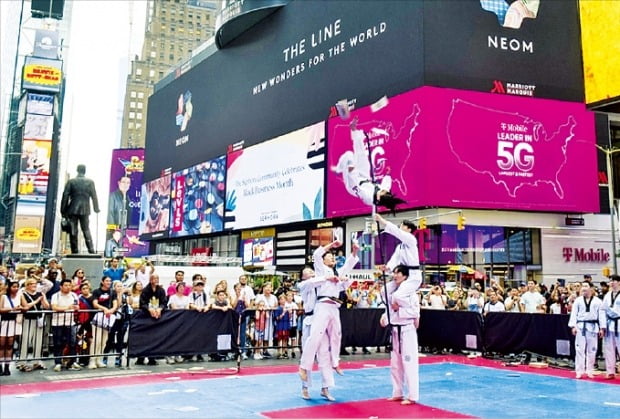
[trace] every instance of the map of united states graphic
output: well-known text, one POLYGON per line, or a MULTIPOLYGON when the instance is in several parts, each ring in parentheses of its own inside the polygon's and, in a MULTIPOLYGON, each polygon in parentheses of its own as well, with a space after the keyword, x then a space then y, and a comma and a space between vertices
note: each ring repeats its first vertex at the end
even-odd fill
POLYGON ((519 113, 512 113, 478 105, 459 99, 453 99, 452 107, 447 124, 449 147, 460 163, 472 171, 490 177, 495 184, 503 186, 510 197, 516 198, 520 188, 525 186, 534 187, 549 186, 559 199, 564 199, 564 189, 559 179, 567 160, 567 147, 574 138, 574 133, 577 123, 572 115, 567 116, 565 123, 552 127, 546 126, 541 122, 519 113))

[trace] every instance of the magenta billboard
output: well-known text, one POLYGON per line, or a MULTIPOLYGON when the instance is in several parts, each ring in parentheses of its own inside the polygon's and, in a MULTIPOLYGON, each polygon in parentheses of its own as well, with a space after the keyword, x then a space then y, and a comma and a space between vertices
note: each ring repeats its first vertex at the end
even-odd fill
POLYGON ((391 185, 392 194, 406 201, 399 209, 436 206, 461 208, 502 209, 559 212, 599 212, 597 181, 594 117, 583 104, 431 87, 422 87, 379 103, 353 111, 348 119, 331 118, 328 123, 327 217, 368 214, 372 210, 360 191, 373 181, 378 185, 391 185), (358 121, 352 128, 351 120, 358 121))

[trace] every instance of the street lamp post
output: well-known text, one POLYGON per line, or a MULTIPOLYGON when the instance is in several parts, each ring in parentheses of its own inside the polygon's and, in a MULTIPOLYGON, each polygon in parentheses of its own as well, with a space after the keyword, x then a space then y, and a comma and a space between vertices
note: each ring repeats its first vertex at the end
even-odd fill
POLYGON ((605 148, 599 145, 595 146, 606 154, 606 162, 608 190, 608 196, 610 209, 611 227, 612 249, 613 274, 618 274, 617 263, 617 259, 615 227, 615 206, 613 186, 613 176, 612 155, 615 153, 620 152, 620 148, 611 147, 609 148, 605 148))

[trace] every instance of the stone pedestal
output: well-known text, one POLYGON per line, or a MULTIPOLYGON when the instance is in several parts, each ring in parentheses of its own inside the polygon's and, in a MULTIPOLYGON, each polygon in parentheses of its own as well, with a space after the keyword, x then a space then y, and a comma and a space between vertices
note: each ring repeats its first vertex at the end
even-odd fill
POLYGON ((62 258, 61 262, 63 271, 66 273, 68 278, 71 278, 74 272, 79 268, 84 270, 86 279, 90 282, 93 290, 99 287, 100 281, 102 277, 104 266, 104 259, 101 255, 95 254, 71 254, 62 258))

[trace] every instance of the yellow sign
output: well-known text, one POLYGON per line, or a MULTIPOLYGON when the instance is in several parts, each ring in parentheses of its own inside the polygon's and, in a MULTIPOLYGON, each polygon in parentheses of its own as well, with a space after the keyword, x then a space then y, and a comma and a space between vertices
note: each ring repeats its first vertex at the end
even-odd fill
POLYGON ((23 227, 15 231, 15 237, 20 240, 24 240, 29 241, 38 240, 41 236, 41 232, 39 229, 31 227, 23 227))
POLYGON ((620 1, 598 0, 579 0, 580 13, 586 102, 588 104, 620 98, 620 1))
POLYGON ((62 79, 62 71, 58 68, 51 66, 39 64, 29 64, 24 66, 24 70, 23 79, 24 83, 29 83, 50 86, 55 86, 60 84, 62 79))
POLYGON ((255 230, 248 230, 242 231, 241 236, 242 239, 257 238, 270 237, 274 237, 275 235, 275 228, 265 228, 267 229, 255 230))

